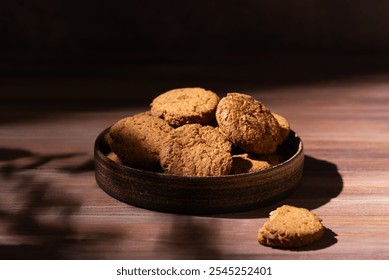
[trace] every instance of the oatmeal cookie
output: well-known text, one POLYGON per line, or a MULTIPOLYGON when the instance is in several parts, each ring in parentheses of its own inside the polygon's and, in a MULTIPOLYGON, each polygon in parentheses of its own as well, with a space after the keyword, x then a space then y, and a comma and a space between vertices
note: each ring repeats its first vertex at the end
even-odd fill
POLYGON ((244 153, 246 154, 242 154, 234 155, 232 157, 232 167, 230 175, 231 174, 237 174, 246 173, 257 172, 268 168, 272 166, 268 162, 263 160, 259 157, 253 154, 244 153))
POLYGON ((151 115, 150 112, 144 112, 137 115, 125 118, 120 120, 111 127, 109 135, 111 139, 110 145, 112 150, 122 161, 125 164, 132 167, 148 170, 156 170, 160 169, 159 159, 159 155, 162 145, 163 147, 173 129, 167 122, 157 117, 151 115))
POLYGON ((260 102, 248 95, 239 93, 229 93, 227 96, 222 98, 217 106, 216 117, 218 124, 221 130, 233 144, 248 152, 259 154, 268 154, 276 152, 277 145, 281 143, 280 126, 269 110, 260 102))
POLYGON ((188 124, 175 129, 170 140, 161 151, 160 155, 161 165, 165 172, 169 174, 188 176, 208 176, 229 175, 232 163, 231 148, 231 143, 216 128, 209 126, 202 126, 198 124, 188 124))
POLYGON ((219 101, 219 97, 214 92, 200 88, 180 88, 171 90, 160 95, 155 98, 150 105, 151 107, 151 113, 156 116, 166 120, 172 127, 178 127, 187 124, 192 124, 197 123, 205 125, 211 122, 215 119, 215 115, 216 107, 219 101))
POLYGON ((281 143, 282 143, 288 138, 290 130, 290 125, 287 119, 284 117, 278 114, 272 112, 272 114, 276 119, 279 124, 280 128, 281 143))
POLYGON ((270 218, 258 232, 258 242, 263 245, 282 248, 292 248, 299 247, 310 244, 320 239, 324 233, 324 228, 321 222, 322 220, 315 214, 304 208, 298 208, 293 206, 285 205, 278 208, 270 213, 270 218))

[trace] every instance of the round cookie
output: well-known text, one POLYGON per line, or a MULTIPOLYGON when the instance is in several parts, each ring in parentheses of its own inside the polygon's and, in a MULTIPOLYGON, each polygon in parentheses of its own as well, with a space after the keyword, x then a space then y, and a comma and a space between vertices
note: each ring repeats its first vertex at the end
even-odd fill
POLYGON ((290 130, 290 125, 287 119, 284 117, 278 114, 272 112, 272 114, 276 119, 279 124, 280 128, 281 143, 282 143, 288 138, 290 130))
POLYGON ((231 174, 237 174, 246 173, 257 172, 268 168, 272 166, 268 163, 269 162, 263 160, 257 156, 256 156, 252 154, 244 153, 246 154, 233 155, 232 158, 232 166, 230 175, 231 174))
POLYGON ((159 158, 159 154, 162 146, 164 146, 169 136, 173 130, 166 121, 151 115, 148 111, 134 116, 125 118, 120 120, 111 127, 109 135, 111 139, 110 144, 112 150, 121 160, 126 165, 136 168, 148 170, 160 170, 159 158))
POLYGON ((232 163, 231 148, 231 143, 216 128, 209 126, 202 126, 198 124, 188 124, 175 129, 168 144, 161 150, 160 157, 161 165, 165 172, 169 174, 185 176, 210 176, 229 175, 232 163))
POLYGON ((200 88, 180 88, 171 90, 160 95, 155 98, 150 105, 151 107, 151 113, 157 117, 165 119, 171 126, 176 127, 186 124, 190 124, 197 123, 205 125, 211 122, 215 119, 215 115, 216 107, 219 101, 219 97, 214 92, 200 88))
POLYGON ((310 244, 320 239, 324 233, 324 228, 319 217, 310 211, 304 208, 299 208, 287 205, 278 208, 270 213, 270 218, 258 232, 258 242, 263 245, 282 248, 292 248, 299 247, 310 244))
POLYGON ((248 152, 259 154, 269 154, 276 151, 277 145, 281 143, 280 128, 278 123, 269 110, 260 102, 248 95, 239 93, 229 93, 227 96, 222 98, 217 106, 216 117, 218 124, 221 130, 233 144, 248 152))

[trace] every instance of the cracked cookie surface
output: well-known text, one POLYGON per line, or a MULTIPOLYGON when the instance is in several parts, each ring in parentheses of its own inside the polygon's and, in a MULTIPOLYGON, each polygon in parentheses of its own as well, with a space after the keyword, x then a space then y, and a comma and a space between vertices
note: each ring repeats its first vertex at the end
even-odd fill
POLYGON ((160 170, 159 158, 159 154, 162 146, 164 146, 169 136, 173 129, 167 122, 157 117, 151 115, 150 112, 144 112, 137 115, 125 118, 120 120, 112 126, 109 133, 111 150, 120 158, 120 160, 125 164, 131 167, 154 171, 156 170, 160 170))
POLYGON ((251 152, 257 154, 269 154, 274 153, 281 142, 280 127, 278 122, 269 110, 260 102, 248 95, 239 93, 228 93, 227 96, 222 98, 217 106, 216 115, 216 119, 220 129, 233 144, 241 148, 247 152, 251 152))
POLYGON ((231 144, 224 135, 219 132, 216 128, 209 126, 202 126, 198 124, 188 124, 175 129, 169 141, 161 151, 160 155, 161 165, 164 170, 167 174, 186 176, 210 176, 229 175, 232 163, 231 148, 231 144))
POLYGON ((200 88, 181 88, 168 91, 156 97, 150 105, 152 114, 167 121, 172 127, 178 127, 187 124, 192 124, 197 123, 205 125, 211 122, 215 119, 215 115, 216 107, 219 101, 219 97, 214 92, 200 88))

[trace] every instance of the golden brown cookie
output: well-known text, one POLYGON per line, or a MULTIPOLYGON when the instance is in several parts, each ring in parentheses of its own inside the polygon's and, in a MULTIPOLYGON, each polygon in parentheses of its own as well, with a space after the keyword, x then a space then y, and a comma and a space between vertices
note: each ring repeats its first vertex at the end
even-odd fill
POLYGON ((278 208, 270 213, 270 218, 258 232, 258 242, 263 245, 282 248, 292 248, 299 247, 310 244, 318 240, 323 236, 324 228, 319 217, 310 211, 304 208, 298 208, 293 206, 285 205, 278 208))
POLYGON ((161 151, 160 155, 161 165, 165 172, 169 174, 188 176, 208 176, 229 175, 232 163, 231 148, 231 143, 216 128, 209 126, 202 126, 198 124, 188 124, 175 129, 170 140, 161 151))
POLYGON ((258 156, 257 156, 253 154, 244 153, 246 154, 242 154, 234 155, 232 157, 232 167, 230 175, 231 174, 237 174, 246 173, 257 172, 268 168, 272 166, 268 163, 269 162, 263 160, 258 156))
POLYGON ((167 122, 157 117, 153 116, 148 112, 146 112, 134 116, 125 118, 120 120, 112 126, 110 130, 111 146, 112 150, 122 161, 125 164, 132 167, 148 170, 156 170, 160 169, 159 158, 159 154, 162 146, 164 146, 173 128, 169 126, 167 122))
POLYGON ((155 98, 150 105, 152 114, 158 117, 165 119, 171 126, 176 127, 186 124, 190 124, 197 123, 205 125, 211 122, 215 119, 215 115, 216 107, 219 101, 219 97, 214 92, 200 88, 180 88, 171 90, 160 95, 155 98))
POLYGON ((276 152, 277 145, 281 143, 280 128, 278 123, 269 110, 260 102, 248 95, 239 93, 229 93, 227 96, 222 98, 217 106, 216 117, 218 124, 221 130, 233 144, 243 149, 247 152, 250 152, 258 154, 268 154, 276 152))
POLYGON ((274 117, 275 117, 278 122, 280 127, 281 143, 282 143, 288 138, 290 131, 290 125, 287 119, 284 117, 278 114, 274 113, 272 113, 274 117))

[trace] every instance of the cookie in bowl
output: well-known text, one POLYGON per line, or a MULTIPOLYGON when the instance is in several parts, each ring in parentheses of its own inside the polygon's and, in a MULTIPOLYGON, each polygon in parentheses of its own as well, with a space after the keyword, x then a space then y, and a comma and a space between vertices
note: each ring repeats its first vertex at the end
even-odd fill
POLYGON ((240 93, 229 93, 221 99, 217 107, 216 114, 216 118, 220 129, 233 144, 241 148, 247 152, 258 154, 269 154, 274 153, 281 142, 281 136, 279 123, 265 105, 252 97, 252 96, 240 93))
POLYGON ((217 176, 230 174, 232 164, 231 147, 231 143, 218 130, 211 126, 202 126, 198 124, 188 124, 175 129, 166 145, 162 149, 160 155, 161 165, 167 174, 186 176, 217 176))
POLYGON ((109 135, 109 143, 112 150, 125 165, 136 168, 154 171, 160 170, 160 162, 159 153, 172 132, 173 128, 165 121, 150 114, 150 112, 146 112, 122 119, 117 122, 110 128, 109 135))
POLYGON ((152 114, 167 121, 172 127, 178 127, 187 124, 192 124, 196 123, 204 125, 208 124, 215 120, 215 115, 216 107, 219 101, 219 97, 212 91, 197 87, 191 88, 183 88, 173 89, 157 96, 150 105, 150 109, 152 114))

